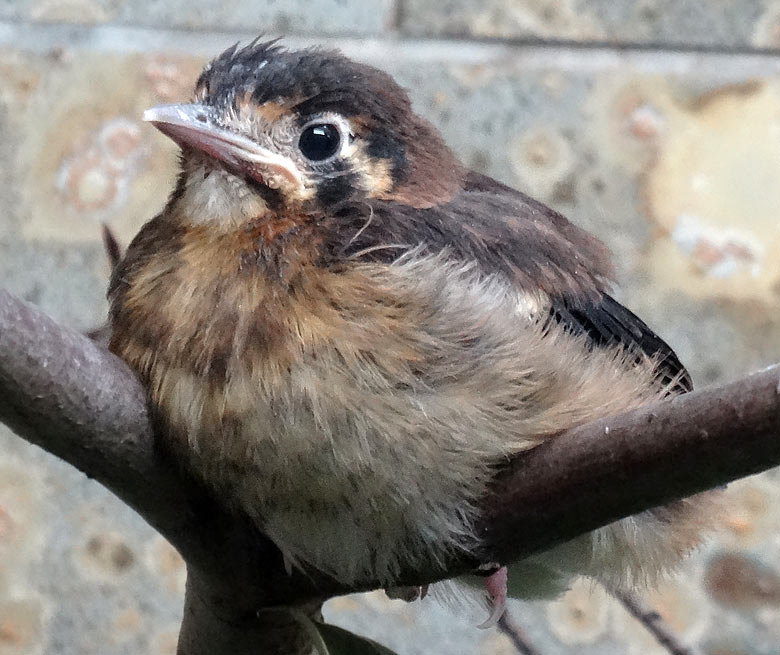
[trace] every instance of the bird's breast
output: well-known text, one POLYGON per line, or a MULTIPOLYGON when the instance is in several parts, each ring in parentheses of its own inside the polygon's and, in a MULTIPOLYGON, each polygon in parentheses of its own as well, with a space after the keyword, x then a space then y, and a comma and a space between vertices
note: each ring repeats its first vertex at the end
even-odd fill
MULTIPOLYGON (((393 302, 393 294, 358 269, 334 271, 316 265, 311 251, 317 240, 284 221, 268 222, 217 237, 203 227, 189 229, 175 236, 165 235, 168 248, 160 248, 154 233, 145 239, 154 246, 144 250, 144 239, 128 250, 120 282, 112 294, 112 349, 137 372, 147 387, 151 403, 166 426, 165 435, 189 451, 199 451, 218 443, 220 449, 236 448, 230 459, 282 460, 305 456, 308 431, 321 435, 311 439, 322 442, 323 422, 333 423, 332 409, 318 406, 319 399, 341 379, 346 389, 362 384, 389 388, 408 381, 410 368, 420 357, 415 344, 421 340, 407 333, 413 324, 406 316, 410 306, 393 302), (276 453, 261 451, 265 448, 277 448, 276 453), (286 449, 280 458, 279 443, 286 449)), ((359 397, 343 401, 358 408, 359 397)))

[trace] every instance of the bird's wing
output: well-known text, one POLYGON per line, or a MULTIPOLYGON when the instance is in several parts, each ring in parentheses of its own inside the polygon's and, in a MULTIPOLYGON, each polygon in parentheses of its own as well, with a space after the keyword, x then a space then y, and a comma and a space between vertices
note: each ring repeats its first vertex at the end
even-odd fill
POLYGON ((376 202, 360 206, 350 205, 334 218, 336 227, 328 231, 333 241, 324 244, 323 255, 340 261, 345 256, 360 254, 362 258, 390 262, 405 250, 423 244, 428 252, 447 251, 452 258, 478 264, 485 272, 499 274, 509 278, 522 289, 534 293, 540 292, 549 299, 550 318, 574 333, 586 335, 594 347, 621 345, 658 360, 659 380, 673 384, 675 392, 691 391, 693 382, 672 349, 639 318, 609 295, 608 290, 613 273, 609 251, 598 239, 569 222, 564 216, 541 203, 484 175, 469 173, 462 191, 449 202, 435 207, 420 209, 392 202, 376 202))
POLYGON ((465 188, 467 192, 488 192, 507 197, 512 197, 530 212, 541 214, 569 240, 574 248, 581 247, 591 258, 591 264, 598 275, 596 282, 597 294, 550 294, 552 302, 551 318, 576 333, 586 334, 596 347, 620 344, 634 348, 657 359, 664 384, 674 382, 674 390, 680 392, 692 391, 693 385, 691 377, 670 346, 657 335, 638 317, 606 292, 603 285, 612 275, 608 251, 599 243, 594 251, 592 236, 573 225, 564 217, 542 203, 485 175, 470 172, 466 179, 465 188))
POLYGON ((632 312, 606 293, 601 293, 599 297, 578 302, 562 298, 552 298, 551 318, 576 333, 586 334, 593 344, 597 347, 619 344, 630 347, 658 360, 659 380, 666 385, 672 385, 671 390, 677 392, 688 392, 694 388, 691 377, 670 346, 657 335, 638 317, 632 312))

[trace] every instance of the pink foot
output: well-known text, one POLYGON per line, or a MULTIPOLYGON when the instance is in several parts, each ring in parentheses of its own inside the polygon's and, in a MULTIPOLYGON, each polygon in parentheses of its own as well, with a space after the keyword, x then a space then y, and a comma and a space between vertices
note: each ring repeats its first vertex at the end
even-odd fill
POLYGON ((504 565, 485 579, 485 587, 491 599, 492 605, 492 612, 486 621, 477 627, 481 629, 486 629, 495 626, 503 615, 505 611, 507 598, 507 569, 504 565))

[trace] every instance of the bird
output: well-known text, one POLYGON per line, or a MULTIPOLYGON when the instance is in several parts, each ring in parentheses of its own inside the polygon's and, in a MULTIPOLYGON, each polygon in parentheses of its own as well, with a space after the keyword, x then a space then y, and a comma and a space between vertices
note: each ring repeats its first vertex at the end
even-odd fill
MULTIPOLYGON (((436 128, 413 109, 408 93, 388 73, 324 48, 291 49, 260 38, 244 46, 235 45, 210 61, 197 81, 192 102, 151 107, 143 118, 180 146, 180 174, 163 210, 143 226, 116 267, 109 286, 111 351, 126 361, 145 385, 162 449, 234 509, 244 513, 279 547, 290 566, 311 567, 348 584, 372 579, 391 589, 400 572, 444 560, 451 552, 476 553, 478 503, 500 463, 575 426, 692 389, 691 378, 671 348, 639 318, 611 296, 614 274, 609 251, 599 240, 542 203, 461 163, 436 128)), ((553 596, 581 575, 614 587, 637 584, 673 567, 700 542, 710 509, 705 494, 626 518, 507 569, 500 563, 486 563, 487 587, 498 617, 508 594, 523 597, 553 596)))

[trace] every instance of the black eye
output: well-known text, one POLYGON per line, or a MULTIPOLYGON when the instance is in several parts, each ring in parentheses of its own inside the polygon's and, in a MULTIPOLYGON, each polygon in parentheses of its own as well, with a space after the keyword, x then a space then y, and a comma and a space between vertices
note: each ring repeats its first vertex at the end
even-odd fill
POLYGON ((339 149, 341 138, 338 128, 334 124, 323 123, 308 126, 302 133, 299 140, 299 148, 302 154, 308 159, 314 161, 321 161, 327 159, 336 153, 339 149))

